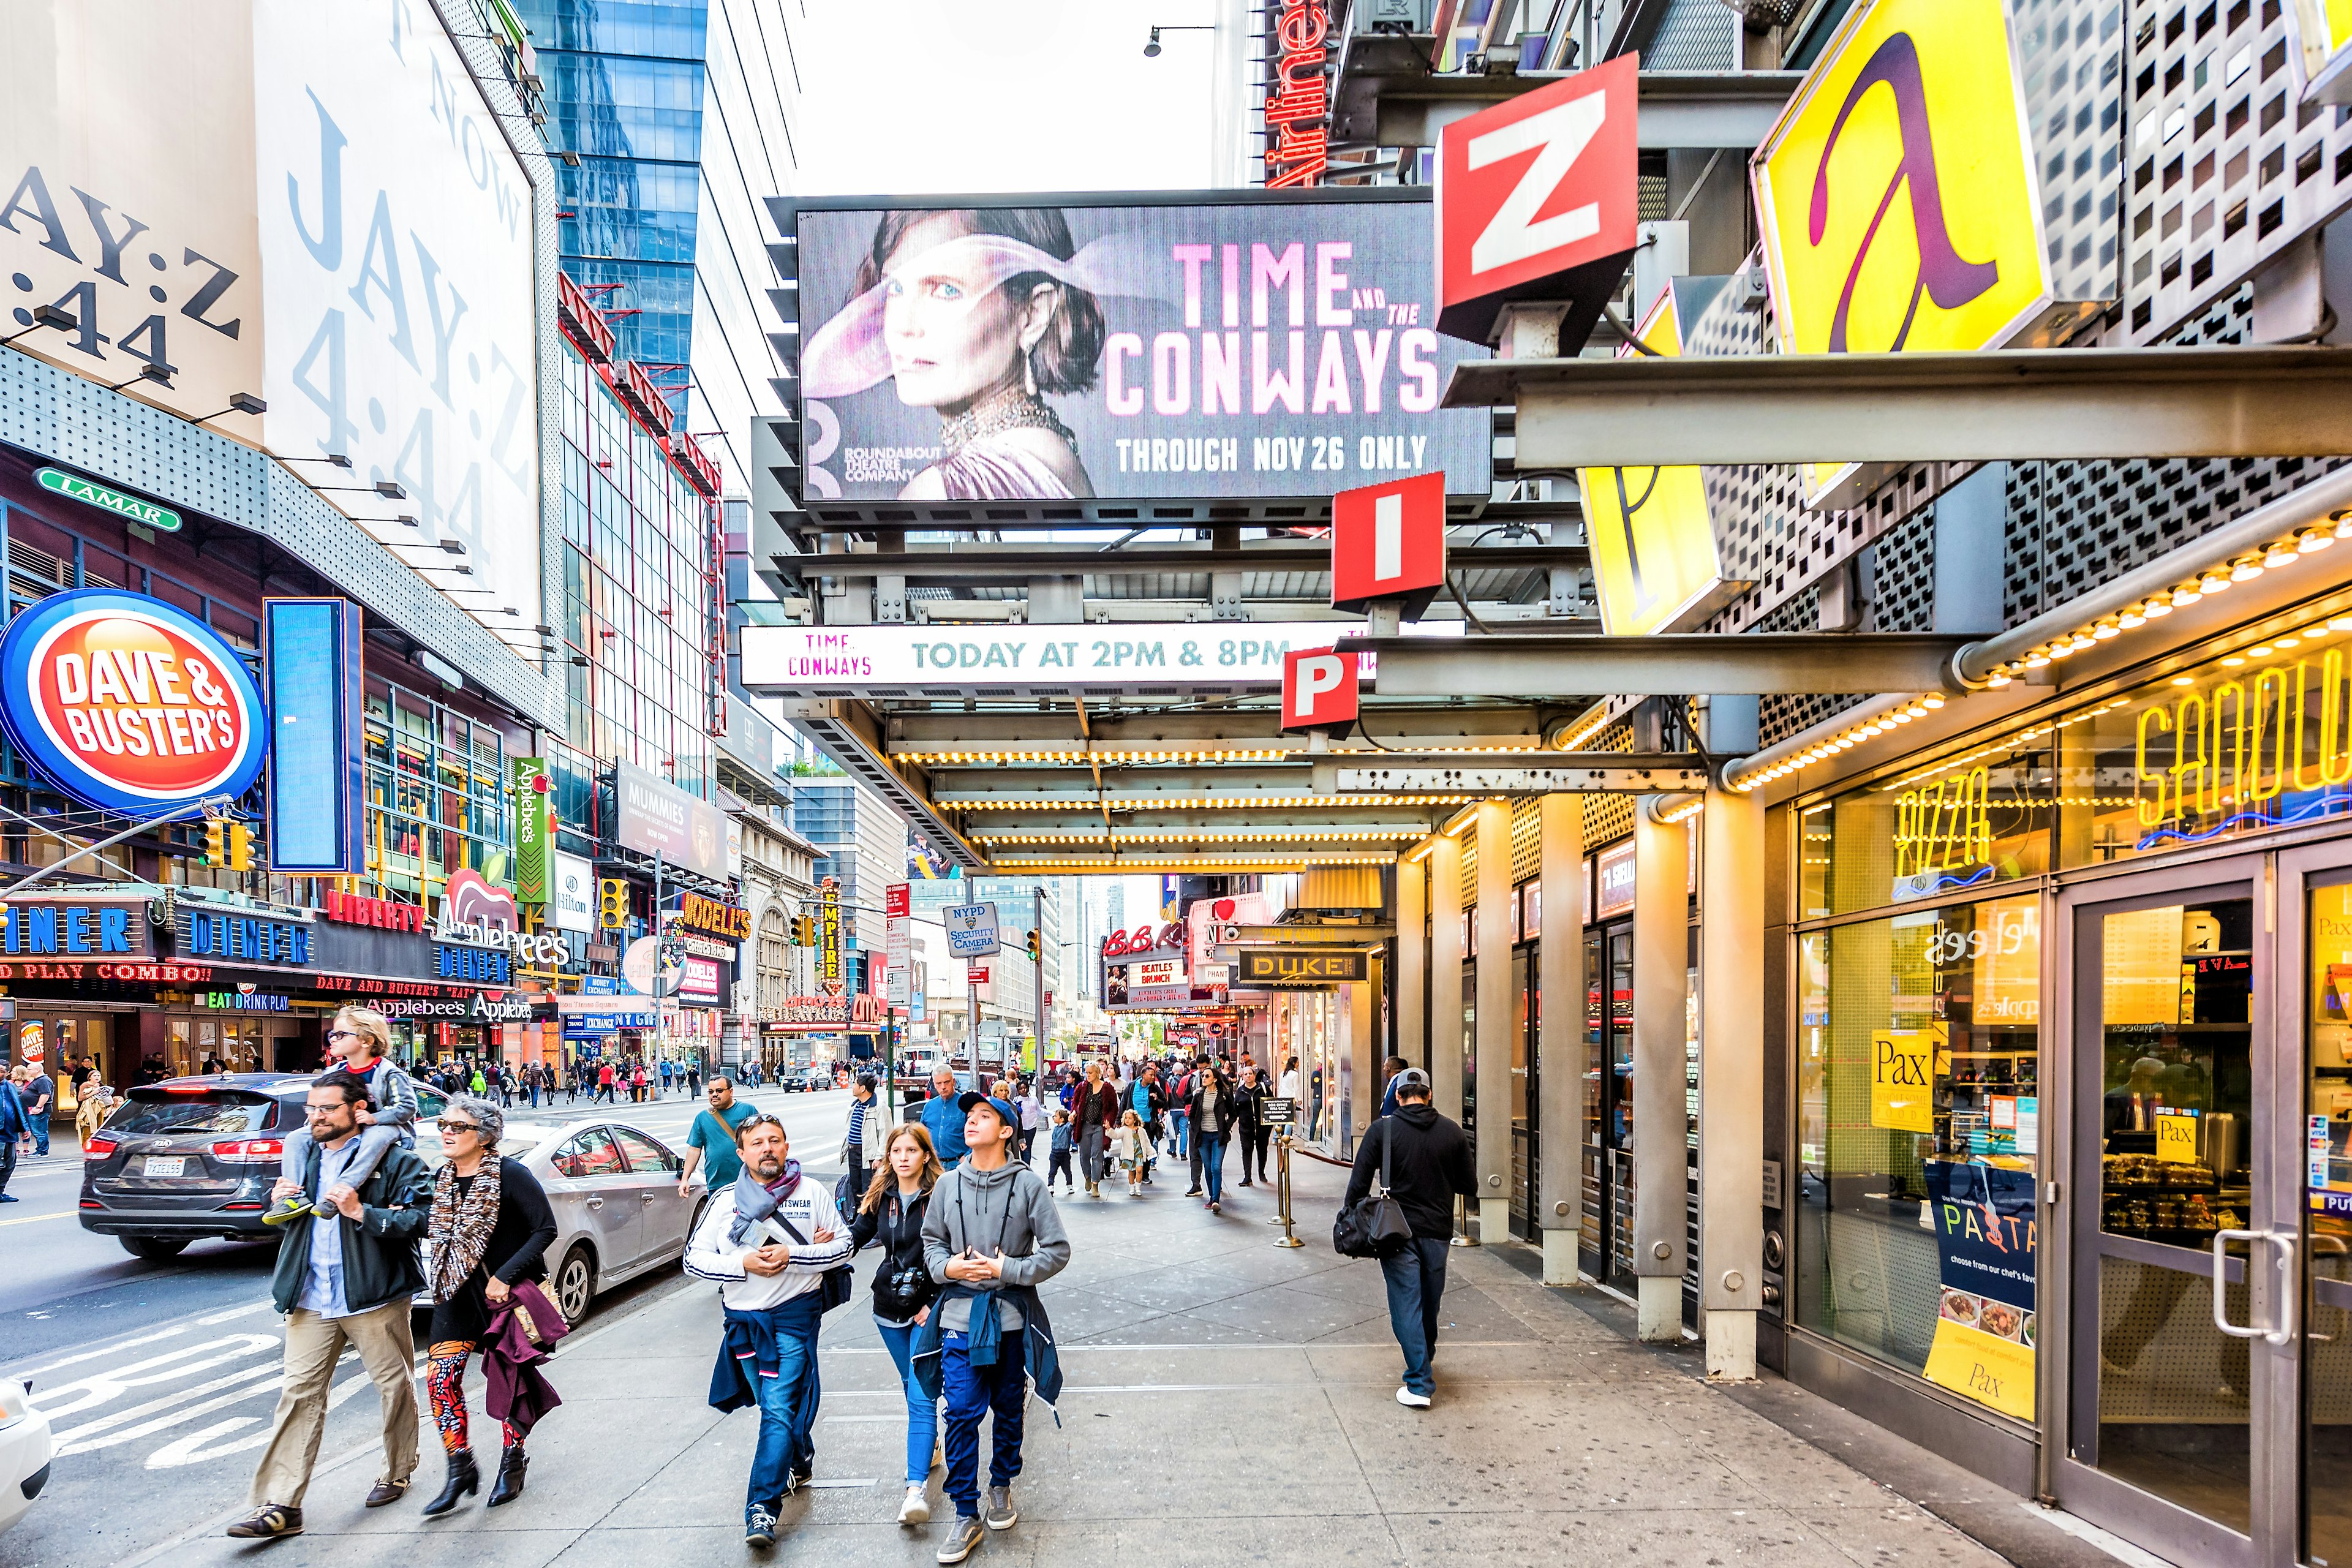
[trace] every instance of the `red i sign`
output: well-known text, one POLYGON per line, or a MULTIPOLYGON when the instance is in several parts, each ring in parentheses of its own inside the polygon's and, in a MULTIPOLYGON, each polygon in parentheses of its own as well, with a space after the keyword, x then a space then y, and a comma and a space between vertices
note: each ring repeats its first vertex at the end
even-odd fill
POLYGON ((1360 609, 1379 601, 1405 601, 1415 615, 1446 581, 1445 477, 1439 472, 1408 477, 1338 493, 1332 500, 1332 604, 1336 609, 1360 609))
POLYGON ((1434 195, 1440 331, 1483 342, 1501 305, 1512 300, 1569 301, 1579 342, 1620 277, 1638 237, 1637 56, 1631 53, 1444 127, 1440 132, 1434 195))
POLYGON ((1286 731, 1314 729, 1343 729, 1356 721, 1360 708, 1357 658, 1325 649, 1287 652, 1285 657, 1280 728, 1286 731))

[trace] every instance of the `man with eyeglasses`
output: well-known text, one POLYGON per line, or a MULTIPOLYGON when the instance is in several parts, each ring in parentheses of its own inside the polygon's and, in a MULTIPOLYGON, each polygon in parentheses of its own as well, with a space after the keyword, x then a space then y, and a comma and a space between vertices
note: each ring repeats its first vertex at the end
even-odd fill
POLYGON ((346 1348, 354 1351, 378 1390, 383 1412, 383 1467, 363 1502, 373 1509, 404 1496, 418 1457, 410 1302, 424 1283, 416 1244, 428 1226, 433 1185, 415 1152, 394 1144, 384 1151, 371 1175, 356 1175, 362 1142, 359 1113, 370 1092, 356 1074, 340 1068, 322 1075, 307 1092, 305 1156, 296 1184, 306 1199, 284 1229, 271 1286, 272 1302, 286 1320, 283 1390, 249 1494, 253 1512, 227 1528, 227 1536, 268 1540, 303 1532, 302 1503, 323 1431, 336 1367, 346 1348), (311 1198, 325 1212, 316 1218, 311 1198))
MULTIPOLYGON (((414 1151, 419 1104, 414 1081, 390 1058, 390 1025, 384 1015, 373 1009, 347 1005, 334 1014, 325 1037, 330 1054, 362 1086, 367 1099, 356 1113, 360 1143, 348 1177, 348 1184, 356 1190, 377 1169, 385 1153, 394 1147, 414 1151)), ((334 1212, 334 1205, 323 1199, 314 1204, 299 1197, 300 1177, 312 1151, 308 1131, 296 1128, 283 1139, 280 1177, 272 1193, 276 1206, 263 1215, 265 1225, 284 1226, 304 1214, 324 1220, 334 1212)))

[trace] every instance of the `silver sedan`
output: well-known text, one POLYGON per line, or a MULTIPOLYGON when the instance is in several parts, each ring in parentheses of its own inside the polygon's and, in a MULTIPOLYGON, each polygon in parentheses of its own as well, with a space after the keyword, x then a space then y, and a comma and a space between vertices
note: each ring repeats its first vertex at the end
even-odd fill
MULTIPOLYGON (((627 1123, 551 1124, 509 1121, 499 1146, 501 1155, 519 1160, 545 1188, 558 1232, 545 1257, 549 1295, 570 1323, 582 1321, 596 1296, 631 1279, 679 1262, 709 1194, 699 1183, 681 1193, 682 1158, 651 1133, 627 1123)), ((420 1129, 418 1151, 429 1168, 437 1168, 444 1157, 429 1125, 420 1129)))

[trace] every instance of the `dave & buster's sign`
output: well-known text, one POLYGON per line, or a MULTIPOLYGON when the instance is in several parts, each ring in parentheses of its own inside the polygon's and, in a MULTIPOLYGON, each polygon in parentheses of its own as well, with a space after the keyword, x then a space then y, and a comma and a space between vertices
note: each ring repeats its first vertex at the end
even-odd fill
POLYGON ((13 743, 64 792, 98 809, 142 817, 193 807, 207 796, 241 796, 252 784, 266 760, 267 731, 259 689, 235 650, 208 627, 164 601, 110 589, 87 589, 54 595, 19 614, 0 643, 0 717, 13 743))
MULTIPOLYGON (((1319 496, 1377 478, 1443 469, 1459 493, 1486 493, 1492 468, 1488 422, 1483 410, 1440 411, 1440 394, 1454 364, 1485 350, 1439 337, 1427 196, 1412 189, 1223 193, 1213 200, 1138 195, 1089 205, 1041 205, 1035 196, 903 203, 881 198, 776 199, 776 221, 798 241, 806 499, 962 500, 1319 496)), ((1306 179, 1318 159, 1322 88, 1319 4, 1292 5, 1278 26, 1297 41, 1297 95, 1276 107, 1274 158, 1306 179)))

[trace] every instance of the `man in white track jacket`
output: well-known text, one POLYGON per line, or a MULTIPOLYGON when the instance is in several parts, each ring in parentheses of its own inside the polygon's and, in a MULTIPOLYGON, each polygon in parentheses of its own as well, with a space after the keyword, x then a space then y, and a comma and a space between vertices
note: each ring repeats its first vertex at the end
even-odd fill
POLYGON ((761 1113, 736 1129, 744 1168, 731 1189, 716 1196, 692 1238, 684 1261, 688 1273, 719 1283, 726 1326, 711 1387, 710 1404, 723 1411, 756 1405, 761 1415, 747 1493, 746 1542, 752 1546, 772 1546, 782 1499, 809 1479, 813 1463, 812 1432, 818 1406, 816 1341, 825 1304, 825 1274, 846 1264, 854 1248, 828 1192, 792 1160, 782 1122, 761 1113))

